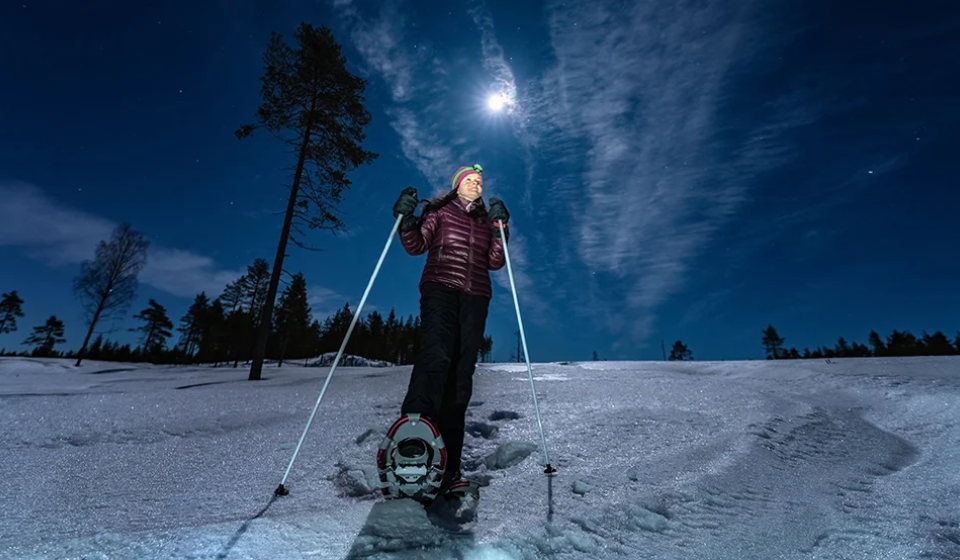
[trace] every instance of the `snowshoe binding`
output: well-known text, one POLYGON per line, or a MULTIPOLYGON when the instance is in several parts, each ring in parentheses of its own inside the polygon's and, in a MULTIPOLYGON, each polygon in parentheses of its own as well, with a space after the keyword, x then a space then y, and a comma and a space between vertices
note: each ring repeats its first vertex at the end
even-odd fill
POLYGON ((475 500, 479 500, 479 483, 465 478, 461 470, 454 473, 445 473, 440 486, 440 493, 449 498, 470 498, 475 500))
POLYGON ((388 499, 411 498, 425 505, 431 504, 439 493, 447 457, 442 438, 436 425, 430 420, 418 414, 407 414, 398 419, 391 427, 382 442, 376 458, 382 494, 388 499))

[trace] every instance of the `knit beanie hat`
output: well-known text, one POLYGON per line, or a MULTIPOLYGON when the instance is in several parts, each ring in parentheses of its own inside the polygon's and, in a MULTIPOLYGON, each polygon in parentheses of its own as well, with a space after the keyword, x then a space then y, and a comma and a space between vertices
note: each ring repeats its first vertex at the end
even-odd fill
POLYGON ((483 168, 478 164, 469 167, 465 166, 460 167, 452 177, 452 190, 457 190, 462 180, 470 174, 475 173, 482 174, 483 168))

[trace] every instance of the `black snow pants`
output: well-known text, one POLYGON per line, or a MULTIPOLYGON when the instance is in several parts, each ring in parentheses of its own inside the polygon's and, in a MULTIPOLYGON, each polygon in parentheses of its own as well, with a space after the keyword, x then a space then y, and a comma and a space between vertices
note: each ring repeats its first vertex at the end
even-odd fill
POLYGON ((448 455, 446 471, 454 474, 460 469, 465 427, 465 416, 472 394, 473 377, 480 347, 483 339, 490 300, 482 296, 471 295, 437 282, 424 282, 421 288, 420 311, 422 340, 410 379, 407 393, 401 408, 401 414, 418 413, 437 422, 448 455))

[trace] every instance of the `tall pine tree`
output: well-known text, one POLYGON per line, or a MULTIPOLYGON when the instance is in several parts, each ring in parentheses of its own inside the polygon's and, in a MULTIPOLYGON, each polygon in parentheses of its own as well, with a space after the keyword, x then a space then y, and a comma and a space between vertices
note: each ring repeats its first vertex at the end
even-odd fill
POLYGON ((257 113, 257 123, 241 126, 236 132, 237 138, 249 137, 256 128, 265 128, 292 149, 296 154, 287 208, 274 262, 272 275, 257 337, 249 380, 260 379, 275 298, 277 293, 288 240, 303 248, 304 229, 343 229, 343 224, 335 212, 343 191, 352 184, 345 174, 352 169, 373 161, 378 155, 362 149, 363 129, 370 121, 370 114, 363 105, 366 82, 348 71, 339 45, 328 28, 302 23, 295 33, 296 47, 286 44, 280 35, 273 33, 263 59, 264 65, 261 93, 263 103, 257 113))

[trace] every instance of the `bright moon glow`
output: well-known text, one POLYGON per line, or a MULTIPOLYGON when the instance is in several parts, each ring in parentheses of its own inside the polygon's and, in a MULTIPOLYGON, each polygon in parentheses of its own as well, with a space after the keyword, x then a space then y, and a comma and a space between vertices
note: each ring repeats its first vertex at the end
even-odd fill
POLYGON ((502 109, 505 104, 505 100, 503 94, 494 94, 489 98, 488 103, 490 109, 494 111, 498 111, 502 109))

